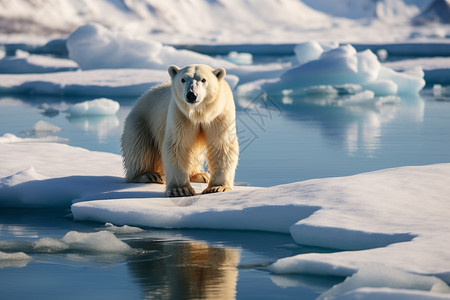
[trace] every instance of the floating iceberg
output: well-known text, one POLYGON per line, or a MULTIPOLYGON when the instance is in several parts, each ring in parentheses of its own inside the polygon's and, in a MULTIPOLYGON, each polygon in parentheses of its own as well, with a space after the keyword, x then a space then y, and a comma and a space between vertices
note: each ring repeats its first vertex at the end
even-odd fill
POLYGON ((118 111, 121 105, 116 101, 110 99, 104 98, 97 99, 86 101, 72 105, 66 112, 72 117, 89 116, 115 115, 118 111))
MULTIPOLYGON (((301 44, 296 47, 296 54, 300 64, 287 70, 276 80, 267 81, 261 85, 261 88, 271 94, 284 92, 288 91, 292 94, 304 94, 306 89, 313 87, 322 86, 338 87, 348 85, 358 85, 366 90, 374 92, 374 96, 400 95, 407 94, 416 94, 425 86, 424 75, 423 71, 419 68, 411 72, 397 72, 387 67, 382 66, 378 60, 377 56, 369 50, 357 52, 353 46, 349 45, 345 45, 326 51, 322 52, 321 47, 318 43, 310 42, 301 44)), ((250 89, 245 87, 240 87, 241 90, 250 89)))
POLYGON ((215 67, 223 67, 227 68, 235 65, 224 60, 216 59, 209 56, 186 50, 177 50, 170 46, 163 45, 159 42, 133 38, 117 33, 113 32, 98 24, 90 24, 81 26, 70 35, 67 41, 67 45, 69 53, 69 57, 76 62, 83 69, 125 68, 154 69, 166 70, 171 65, 175 64, 181 67, 192 64, 205 64, 215 67))

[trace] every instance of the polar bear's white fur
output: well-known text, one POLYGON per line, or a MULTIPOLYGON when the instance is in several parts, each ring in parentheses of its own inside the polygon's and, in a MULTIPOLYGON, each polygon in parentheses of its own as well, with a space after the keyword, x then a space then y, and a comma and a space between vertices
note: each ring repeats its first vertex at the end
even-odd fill
POLYGON ((176 66, 170 66, 168 70, 171 77, 171 82, 160 85, 151 89, 140 98, 126 120, 121 143, 127 182, 143 182, 166 183, 166 195, 171 196, 188 196, 196 194, 189 182, 209 182, 203 193, 209 193, 232 190, 239 151, 235 123, 235 105, 230 87, 224 79, 226 72, 223 68, 214 69, 205 65, 191 65, 181 69, 176 66), (203 171, 205 157, 208 167, 208 173, 203 171))

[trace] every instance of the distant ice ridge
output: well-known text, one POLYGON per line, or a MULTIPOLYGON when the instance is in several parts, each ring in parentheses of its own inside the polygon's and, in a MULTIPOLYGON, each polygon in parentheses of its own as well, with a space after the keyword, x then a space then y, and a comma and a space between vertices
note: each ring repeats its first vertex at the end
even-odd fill
POLYGON ((56 58, 48 56, 38 55, 32 55, 24 51, 17 50, 15 56, 6 56, 3 58, 0 57, 0 73, 11 74, 38 73, 45 73, 56 72, 73 71, 78 69, 78 65, 73 61, 68 59, 56 58))
POLYGON ((69 52, 69 57, 76 62, 83 69, 125 68, 152 69, 161 69, 165 70, 171 65, 177 65, 181 67, 191 64, 205 64, 215 67, 231 67, 235 65, 222 59, 216 59, 209 56, 186 50, 177 50, 170 46, 166 46, 156 41, 147 40, 129 37, 119 33, 113 32, 98 24, 90 24, 81 26, 70 35, 67 41, 67 45, 69 52))
POLYGON ((72 117, 84 116, 88 116, 115 115, 118 111, 121 105, 116 101, 110 99, 104 98, 97 99, 86 101, 72 105, 66 112, 72 117))

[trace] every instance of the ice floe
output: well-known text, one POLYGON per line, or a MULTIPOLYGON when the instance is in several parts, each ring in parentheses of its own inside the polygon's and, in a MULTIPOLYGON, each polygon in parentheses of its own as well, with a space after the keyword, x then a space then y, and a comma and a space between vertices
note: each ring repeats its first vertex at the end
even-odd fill
MULTIPOLYGON (((238 187, 236 191, 220 194, 178 198, 168 198, 164 196, 164 186, 154 184, 128 184, 123 182, 120 156, 107 153, 94 152, 59 144, 38 144, 26 146, 19 144, 3 144, 0 150, 0 205, 12 207, 69 207, 73 201, 72 212, 74 219, 141 227, 230 229, 241 230, 257 230, 290 233, 295 241, 300 244, 345 250, 331 253, 312 253, 283 258, 273 263, 268 269, 276 274, 295 273, 342 276, 352 276, 368 264, 397 269, 402 272, 434 276, 446 282, 450 282, 450 258, 446 246, 450 240, 448 221, 450 209, 448 202, 449 187, 445 183, 450 174, 450 164, 395 168, 345 177, 317 179, 266 188, 238 187)), ((115 233, 123 230, 107 225, 115 233)), ((198 191, 203 187, 195 185, 198 191)))

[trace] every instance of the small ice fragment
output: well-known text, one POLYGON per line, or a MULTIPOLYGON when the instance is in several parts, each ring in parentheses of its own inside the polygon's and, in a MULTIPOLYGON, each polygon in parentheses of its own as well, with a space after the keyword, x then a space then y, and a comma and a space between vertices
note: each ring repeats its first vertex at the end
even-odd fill
POLYGON ((68 249, 69 245, 58 239, 56 239, 48 237, 45 237, 33 243, 33 247, 36 251, 41 252, 49 253, 60 252, 68 249))
POLYGON ((9 253, 1 252, 0 250, 0 261, 11 260, 31 260, 31 257, 24 253, 23 252, 9 253))
POLYGON ((7 253, 0 251, 0 269, 8 267, 25 267, 32 258, 23 252, 7 253))
POLYGON ((239 65, 249 65, 253 63, 253 57, 251 53, 247 53, 243 52, 239 53, 235 51, 232 51, 226 56, 222 58, 226 59, 226 60, 239 65))
POLYGON ((103 231, 92 233, 84 233, 73 231, 69 231, 62 239, 63 242, 69 244, 72 249, 77 249, 81 250, 98 252, 123 253, 131 252, 132 248, 122 241, 117 238, 112 232, 107 231, 103 231))
POLYGON ((42 120, 39 120, 33 127, 33 132, 47 132, 56 133, 61 131, 61 128, 49 123, 42 120))
POLYGON ((117 234, 125 234, 136 233, 144 231, 144 230, 138 227, 135 227, 126 225, 120 226, 116 226, 111 223, 106 223, 105 226, 107 228, 102 228, 117 234))
POLYGON ((380 49, 376 51, 377 56, 380 61, 385 61, 387 59, 388 55, 388 54, 387 50, 383 49, 380 49))
POLYGON ((438 97, 442 96, 442 85, 438 84, 435 84, 433 87, 433 96, 438 97))

